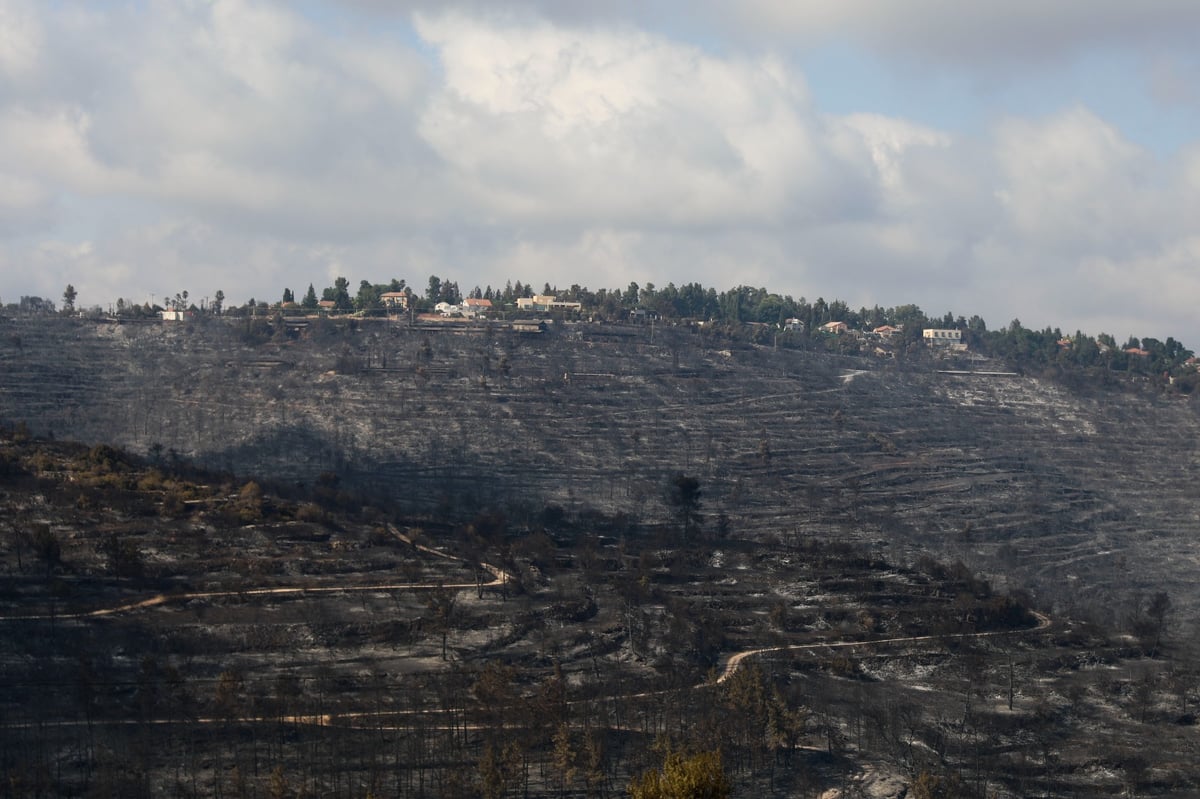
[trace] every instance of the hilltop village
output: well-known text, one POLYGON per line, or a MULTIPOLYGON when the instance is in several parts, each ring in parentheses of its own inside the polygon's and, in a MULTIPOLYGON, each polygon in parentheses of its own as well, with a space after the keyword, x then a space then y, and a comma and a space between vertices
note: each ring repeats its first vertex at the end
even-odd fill
MULTIPOLYGON (((1124 374, 1149 379, 1189 395, 1200 382, 1200 361, 1179 340, 1129 336, 1122 342, 1109 333, 1065 333, 1059 328, 1027 329, 1016 318, 1002 328, 990 329, 979 315, 927 315, 917 304, 851 309, 844 301, 797 298, 743 285, 721 292, 696 283, 658 288, 653 283, 593 291, 575 284, 563 291, 547 284, 537 293, 531 285, 510 281, 501 289, 475 287, 464 294, 456 281, 432 275, 421 293, 400 278, 377 284, 363 279, 352 295, 348 278, 340 277, 319 293, 312 283, 298 300, 295 291, 285 287, 278 302, 250 300, 239 306, 226 305, 224 291, 197 298, 184 291, 140 304, 123 297, 107 307, 76 308, 77 291, 68 284, 58 313, 117 323, 154 321, 182 323, 218 318, 243 321, 252 335, 295 336, 316 320, 402 324, 418 327, 501 325, 523 333, 544 332, 549 324, 622 323, 691 328, 710 337, 785 348, 891 358, 968 356, 961 364, 998 360, 1009 368, 1046 375, 1095 373, 1124 374)), ((13 317, 56 313, 53 301, 37 297, 24 297, 2 309, 13 317)))

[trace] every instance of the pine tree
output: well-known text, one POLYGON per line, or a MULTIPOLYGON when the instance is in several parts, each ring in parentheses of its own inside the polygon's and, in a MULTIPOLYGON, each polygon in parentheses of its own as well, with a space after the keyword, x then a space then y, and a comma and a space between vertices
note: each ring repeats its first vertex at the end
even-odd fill
POLYGON ((700 752, 692 757, 685 757, 675 752, 667 752, 662 769, 652 769, 631 781, 628 791, 632 799, 725 799, 730 796, 731 786, 724 772, 719 751, 700 752))

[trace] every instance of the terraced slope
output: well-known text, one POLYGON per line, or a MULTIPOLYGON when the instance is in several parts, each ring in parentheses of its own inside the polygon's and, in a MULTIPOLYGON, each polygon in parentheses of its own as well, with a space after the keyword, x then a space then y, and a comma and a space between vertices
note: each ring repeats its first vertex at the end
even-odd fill
POLYGON ((235 325, 118 327, 51 320, 0 326, 0 417, 26 422, 37 432, 148 451, 156 444, 212 467, 305 482, 330 469, 349 482, 378 490, 403 507, 466 517, 487 506, 524 507, 534 516, 550 505, 575 515, 597 510, 642 522, 670 522, 662 491, 670 475, 682 471, 701 480, 706 535, 725 527, 766 536, 834 536, 874 542, 895 560, 932 550, 1033 590, 1060 611, 1098 604, 1122 616, 1137 593, 1167 589, 1180 610, 1200 606, 1196 492, 1198 416, 1189 402, 1134 386, 1073 392, 1034 377, 968 377, 939 373, 937 363, 903 364, 764 349, 737 349, 677 330, 575 326, 535 336, 499 330, 414 330, 375 322, 351 332, 315 325, 301 339, 248 346, 235 325))

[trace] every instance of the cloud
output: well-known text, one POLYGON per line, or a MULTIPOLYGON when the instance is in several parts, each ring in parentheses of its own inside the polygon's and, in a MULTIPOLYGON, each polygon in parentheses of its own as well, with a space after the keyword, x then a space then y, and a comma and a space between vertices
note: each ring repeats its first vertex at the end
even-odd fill
MULTIPOLYGON (((241 303, 252 297, 259 300, 278 301, 285 286, 302 291, 310 281, 321 287, 331 284, 336 274, 364 277, 387 264, 383 251, 395 255, 394 242, 379 248, 378 244, 339 245, 298 242, 267 235, 252 235, 198 221, 166 221, 126 226, 94 239, 47 238, 23 248, 0 251, 0 272, 23 270, 32 280, 18 293, 39 295, 56 301, 67 283, 72 283, 79 292, 81 306, 99 305, 106 308, 120 297, 133 302, 163 302, 163 298, 187 290, 196 304, 221 288, 230 299, 241 303)), ((14 301, 15 295, 4 294, 4 302, 14 301)))
POLYGON ((1007 119, 999 126, 996 155, 1003 177, 1002 199, 1016 234, 1027 242, 1052 251, 1129 254, 1153 243, 1165 227, 1170 228, 1179 222, 1169 186, 1165 185, 1165 172, 1155 158, 1123 138, 1119 132, 1084 108, 1074 108, 1041 121, 1007 119))
POLYGON ((42 185, 37 182, 21 177, 16 177, 0 173, 0 237, 50 229, 56 217, 57 209, 52 198, 42 185))
POLYGON ((380 224, 411 222, 434 194, 421 185, 432 154, 415 134, 412 115, 426 84, 426 65, 409 48, 369 38, 351 43, 333 38, 280 6, 234 0, 202 4, 151 4, 144 14, 87 15, 70 5, 57 16, 48 11, 45 24, 63 35, 46 37, 36 58, 47 64, 42 73, 21 78, 0 109, 0 171, 37 182, 58 195, 134 197, 184 215, 284 235, 358 236, 380 224), (73 92, 70 79, 114 49, 124 53, 98 69, 73 92))
POLYGON ((15 2, 10 1, 0 5, 0 76, 7 80, 26 75, 33 71, 37 66, 43 39, 43 31, 31 2, 15 2))
POLYGON ((487 0, 336 0, 335 5, 374 15, 438 14, 452 12, 479 19, 544 20, 561 27, 634 26, 644 30, 684 31, 701 39, 759 49, 764 43, 783 48, 819 46, 831 40, 848 41, 876 52, 928 63, 992 71, 996 66, 1025 70, 1068 59, 1095 47, 1111 47, 1157 55, 1169 50, 1188 55, 1194 51, 1194 32, 1200 24, 1200 6, 1190 0, 1148 0, 1135 4, 1120 0, 1012 0, 1006 3, 966 3, 955 0, 908 0, 904 2, 877 2, 873 0, 745 0, 735 4, 720 0, 642 0, 579 0, 567 3, 556 0, 514 0, 501 4, 487 0))
MULTIPOLYGON (((1193 219, 1200 200, 1200 144, 1160 156, 1131 141, 1119 120, 1077 102, 1034 115, 998 114, 969 135, 874 110, 841 116, 822 108, 787 44, 841 37, 950 64, 977 44, 981 62, 1001 57, 1027 24, 1031 45, 1051 54, 1110 40, 1127 16, 1115 3, 1089 4, 1097 16, 1080 30, 1067 30, 1078 3, 1012 6, 1013 21, 972 5, 919 0, 905 7, 916 21, 899 20, 900 6, 845 3, 697 5, 694 24, 740 30, 737 48, 669 30, 671 3, 474 5, 408 4, 401 15, 360 2, 352 19, 340 16, 348 4, 225 0, 200 3, 151 2, 99 11, 85 3, 38 4, 0 0, 0 18, 23 33, 0 41, 0 291, 56 297, 72 281, 85 304, 188 290, 198 298, 222 288, 232 301, 271 298, 343 275, 352 281, 403 278, 419 286, 433 272, 468 286, 520 281, 602 286, 697 281, 722 289, 741 283, 861 305, 915 302, 933 312, 980 313, 997 325, 1012 319, 1090 330, 1141 317, 1146 335, 1194 337, 1193 219), (926 30, 935 18, 951 32, 926 30)), ((1189 20, 1189 9, 1160 2, 1119 41, 1134 48, 1189 20)), ((1177 92, 1189 55, 1163 55, 1162 92, 1177 92)))
POLYGON ((1200 24, 1200 7, 1188 0, 1152 0, 1134 5, 1118 0, 1061 0, 1051 3, 1023 0, 1001 3, 963 3, 952 0, 912 0, 902 3, 880 3, 867 0, 812 0, 800 4, 781 0, 745 0, 733 11, 721 11, 721 4, 706 4, 709 13, 719 17, 732 14, 740 25, 757 34, 805 42, 820 41, 832 36, 853 39, 878 51, 961 65, 998 61, 1011 66, 1059 59, 1095 45, 1154 50, 1166 47, 1191 48, 1191 32, 1200 24))
POLYGON ((600 225, 694 227, 788 222, 803 224, 859 210, 870 203, 870 179, 854 151, 848 151, 812 109, 803 79, 772 59, 720 59, 657 36, 630 30, 578 30, 539 23, 533 26, 496 25, 459 15, 419 18, 418 31, 438 52, 446 81, 422 115, 420 130, 466 189, 493 219, 531 224, 595 221, 600 225))
POLYGON ((1196 332, 1188 311, 1200 291, 1190 259, 1196 250, 1191 221, 1200 205, 1200 172, 1189 168, 1191 152, 1168 158, 1156 157, 1127 140, 1117 129, 1085 108, 1074 107, 1041 119, 1006 119, 996 126, 991 151, 996 173, 997 218, 966 263, 975 275, 967 286, 1001 312, 1001 323, 1018 316, 1027 324, 1078 327, 1093 333, 1103 330, 1117 334, 1194 337, 1196 332))

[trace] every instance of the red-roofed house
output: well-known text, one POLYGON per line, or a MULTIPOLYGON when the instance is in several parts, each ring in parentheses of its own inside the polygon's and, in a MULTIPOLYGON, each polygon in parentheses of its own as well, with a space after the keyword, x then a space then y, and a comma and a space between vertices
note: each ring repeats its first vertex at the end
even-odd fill
POLYGON ((393 292, 385 292, 380 295, 380 299, 386 309, 408 310, 410 299, 410 293, 406 288, 405 290, 393 292))
POLYGON ((487 299, 478 298, 467 298, 463 300, 462 307, 464 311, 467 315, 481 316, 491 312, 493 307, 491 301, 487 299))

